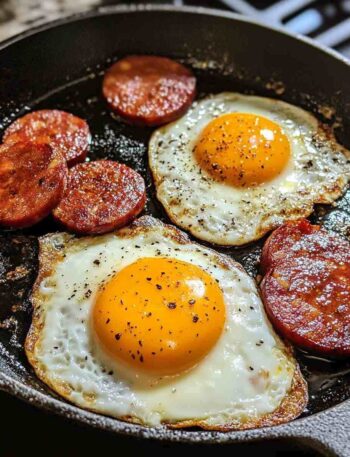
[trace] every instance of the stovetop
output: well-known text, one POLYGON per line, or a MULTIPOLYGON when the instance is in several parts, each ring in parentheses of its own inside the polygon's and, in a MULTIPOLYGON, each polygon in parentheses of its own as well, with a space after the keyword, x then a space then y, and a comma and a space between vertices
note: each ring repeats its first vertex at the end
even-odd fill
MULTIPOLYGON (((150 1, 136 1, 132 3, 142 4, 146 3, 203 6, 225 10, 229 10, 259 19, 264 23, 282 26, 293 33, 301 33, 314 38, 325 45, 333 47, 350 58, 350 0, 205 0, 195 1, 188 0, 150 1)), ((131 3, 126 1, 107 0, 0 0, 0 40, 7 38, 28 28, 72 13, 114 4, 131 3)))

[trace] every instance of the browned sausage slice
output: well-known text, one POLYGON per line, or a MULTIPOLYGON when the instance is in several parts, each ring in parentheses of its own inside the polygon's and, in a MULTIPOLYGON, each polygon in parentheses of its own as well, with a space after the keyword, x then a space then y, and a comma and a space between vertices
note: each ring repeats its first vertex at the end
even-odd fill
POLYGON ((54 217, 67 229, 79 234, 99 234, 107 232, 127 224, 139 214, 144 207, 146 199, 145 184, 143 178, 135 171, 125 165, 106 160, 93 161, 95 162, 79 164, 70 169, 67 190, 62 200, 53 213, 54 217))
POLYGON ((317 250, 318 245, 317 240, 321 241, 323 237, 318 237, 318 232, 321 228, 320 226, 311 224, 307 219, 301 219, 288 222, 273 231, 264 244, 261 259, 261 268, 263 272, 267 272, 271 268, 277 263, 287 257, 297 249, 299 250, 305 250, 307 240, 311 241, 311 247, 317 250), (299 241, 302 241, 298 244, 295 244, 299 241))
POLYGON ((28 114, 14 121, 6 130, 3 138, 3 142, 12 144, 21 141, 28 141, 42 143, 48 143, 53 147, 59 149, 66 159, 69 166, 85 160, 89 147, 90 137, 90 133, 88 125, 83 119, 66 112, 58 110, 40 110, 28 114))
POLYGON ((131 122, 141 125, 155 126, 167 123, 175 120, 185 113, 193 101, 195 94, 196 81, 191 71, 179 63, 165 57, 149 56, 130 56, 117 61, 106 73, 103 83, 103 93, 108 102, 117 113, 131 122))
POLYGON ((282 226, 273 233, 267 243, 263 260, 265 267, 266 274, 261 284, 262 296, 267 313, 277 330, 297 346, 317 352, 324 356, 350 356, 350 244, 339 236, 329 233, 321 227, 311 225, 308 221, 304 220, 282 226))
POLYGON ((68 172, 66 161, 61 153, 46 144, 21 143, 0 146, 0 225, 15 228, 30 226, 47 216, 59 202, 65 190, 68 172))

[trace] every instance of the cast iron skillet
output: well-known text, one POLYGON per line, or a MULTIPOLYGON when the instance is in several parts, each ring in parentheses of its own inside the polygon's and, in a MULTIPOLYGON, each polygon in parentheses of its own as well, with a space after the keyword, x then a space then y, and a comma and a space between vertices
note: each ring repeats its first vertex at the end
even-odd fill
MULTIPOLYGON (((198 8, 150 7, 129 7, 109 8, 64 19, 13 38, 0 46, 0 68, 1 73, 0 96, 1 129, 5 128, 13 119, 32 109, 44 108, 62 108, 87 119, 93 132, 92 157, 109 157, 125 162, 142 173, 147 180, 149 199, 146 211, 166 221, 166 217, 155 198, 146 158, 147 142, 152 130, 127 126, 111 115, 101 95, 101 81, 104 69, 119 56, 135 53, 157 54, 176 58, 193 67, 199 82, 199 95, 226 90, 236 90, 283 99, 311 110, 324 122, 338 123, 337 136, 346 146, 350 147, 350 64, 339 55, 303 38, 294 38, 286 33, 231 14, 198 8)), ((309 384, 310 403, 302 418, 288 424, 264 429, 230 433, 206 432, 196 430, 174 431, 163 429, 148 429, 84 411, 61 400, 39 382, 26 361, 23 351, 23 342, 31 320, 31 309, 28 296, 37 272, 37 236, 58 229, 52 221, 48 220, 33 229, 17 232, 1 232, 0 244, 0 388, 39 407, 50 410, 82 423, 108 430, 140 437, 186 442, 229 443, 269 438, 296 438, 307 441, 319 449, 340 455, 350 455, 350 364, 316 359, 306 354, 296 353, 309 384)), ((311 219, 349 238, 350 232, 350 191, 335 208, 318 207, 311 219)), ((244 265, 250 274, 255 275, 262 242, 244 248, 224 250, 244 265)))

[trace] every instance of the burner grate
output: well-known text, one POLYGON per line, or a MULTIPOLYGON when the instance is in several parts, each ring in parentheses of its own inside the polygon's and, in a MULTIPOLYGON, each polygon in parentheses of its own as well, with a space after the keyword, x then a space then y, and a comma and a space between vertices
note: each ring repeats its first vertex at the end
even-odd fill
POLYGON ((296 34, 302 34, 310 36, 325 45, 335 48, 350 57, 350 0, 340 0, 336 1, 324 0, 281 0, 277 1, 269 0, 225 0, 200 2, 181 0, 174 0, 173 3, 180 5, 190 4, 195 5, 202 4, 208 6, 227 9, 259 19, 266 23, 285 27, 289 31, 296 34))

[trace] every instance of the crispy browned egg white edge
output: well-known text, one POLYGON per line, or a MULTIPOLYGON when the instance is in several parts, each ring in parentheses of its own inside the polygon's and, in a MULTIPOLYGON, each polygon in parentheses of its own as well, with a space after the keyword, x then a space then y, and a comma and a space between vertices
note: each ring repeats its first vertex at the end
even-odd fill
MULTIPOLYGON (((328 186, 318 199, 308 204, 304 204, 298 208, 294 208, 286 214, 285 210, 276 216, 283 216, 283 223, 266 222, 270 215, 266 215, 260 228, 256 233, 256 236, 247 243, 243 242, 234 244, 230 243, 215 243, 213 240, 204 238, 199 234, 195 225, 184 229, 199 240, 218 246, 226 247, 248 245, 260 239, 269 232, 275 229, 287 221, 292 221, 304 217, 308 217, 313 213, 315 205, 320 204, 333 205, 336 200, 344 195, 349 185, 344 177, 340 176, 333 184, 328 186)), ((150 153, 148 151, 148 164, 150 168, 156 191, 156 195, 157 199, 165 211, 171 222, 181 227, 181 223, 178 216, 174 215, 171 209, 171 205, 164 205, 158 194, 158 189, 163 179, 157 172, 155 166, 152 162, 150 153)), ((344 155, 350 160, 350 151, 340 144, 337 140, 332 127, 317 120, 318 128, 318 132, 325 136, 339 146, 344 155)), ((150 142, 157 133, 159 129, 153 132, 150 142)), ((167 124, 163 127, 160 127, 160 129, 167 127, 172 124, 167 124)), ((313 113, 307 112, 310 115, 314 117, 313 113)))
MULTIPOLYGON (((33 307, 33 314, 32 323, 25 342, 26 355, 38 378, 65 399, 73 403, 70 397, 71 391, 70 387, 65 383, 53 380, 46 373, 36 356, 37 351, 40 347, 41 334, 45 321, 45 306, 42 306, 39 289, 43 280, 51 275, 55 268, 55 265, 62 261, 66 247, 77 242, 83 245, 88 239, 90 243, 93 238, 77 238, 66 233, 60 234, 61 245, 55 246, 52 242, 53 237, 57 238, 57 234, 49 234, 40 238, 39 259, 39 272, 32 290, 31 299, 33 307)), ((243 423, 237 421, 223 425, 208 425, 205 420, 189 420, 172 423, 163 423, 171 428, 183 428, 196 426, 202 429, 224 431, 241 430, 276 425, 291 421, 300 415, 306 406, 308 399, 307 385, 300 371, 297 362, 290 390, 276 410, 257 419, 253 418, 243 423)), ((157 227, 179 244, 186 244, 193 243, 186 234, 171 225, 167 225, 150 216, 143 216, 129 226, 115 232, 118 236, 131 238, 135 235, 157 227)), ((243 270, 242 266, 226 256, 212 251, 220 265, 227 270, 233 267, 243 270)), ((118 419, 125 421, 143 425, 137 418, 130 416, 125 416, 118 419)), ((286 350, 289 356, 293 358, 293 352, 290 346, 286 344, 286 350)), ((100 413, 91 406, 90 411, 100 413)))

